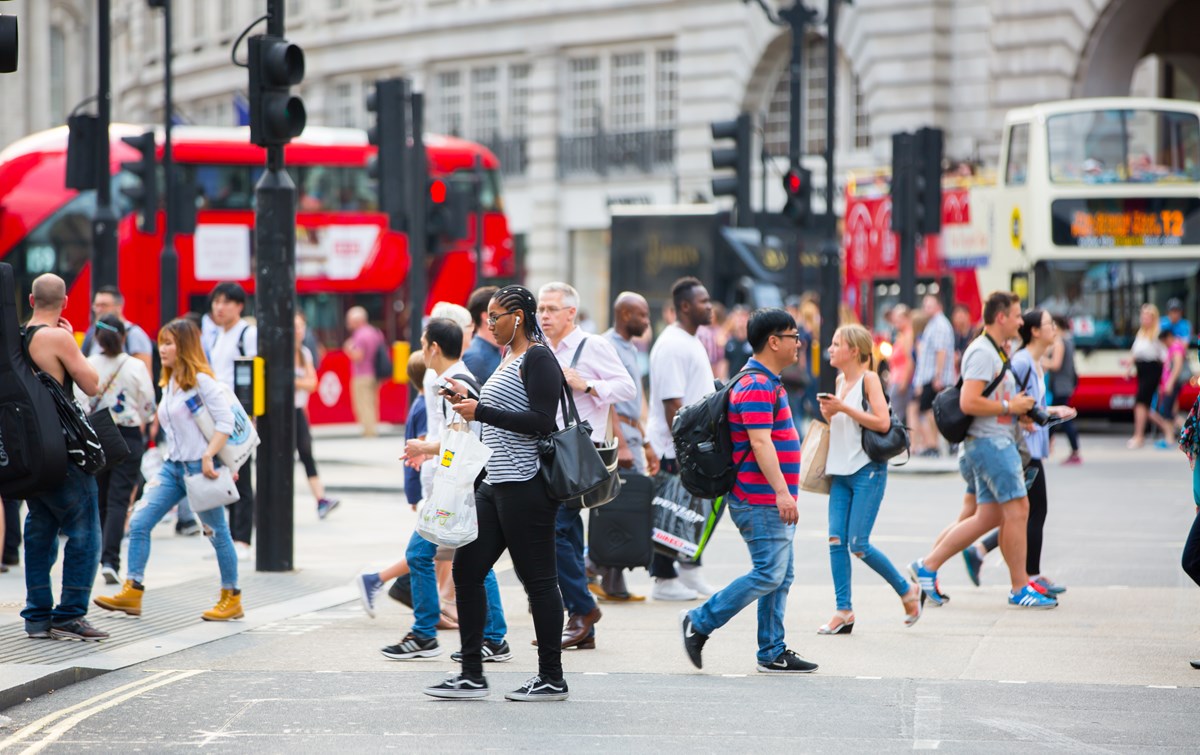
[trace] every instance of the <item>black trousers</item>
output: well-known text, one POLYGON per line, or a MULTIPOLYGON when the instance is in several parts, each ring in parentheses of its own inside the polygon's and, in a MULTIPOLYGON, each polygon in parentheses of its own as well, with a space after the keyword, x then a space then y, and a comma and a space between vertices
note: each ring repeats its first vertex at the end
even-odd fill
POLYGON ((306 477, 313 478, 319 476, 312 449, 313 445, 311 430, 305 411, 298 407, 295 411, 296 444, 299 457, 305 469, 306 477))
POLYGON ((252 455, 240 469, 236 487, 240 496, 239 501, 228 505, 229 523, 232 539, 236 542, 251 543, 252 532, 254 523, 254 492, 252 482, 252 475, 255 464, 255 459, 252 455))
POLYGON ((18 499, 5 499, 3 502, 5 529, 2 560, 4 565, 18 565, 20 561, 20 554, 22 538, 22 527, 20 511, 24 501, 18 499))
MULTIPOLYGON (((1031 576, 1041 574, 1040 561, 1043 546, 1044 526, 1048 511, 1048 501, 1043 460, 1033 458, 1028 469, 1037 469, 1037 474, 1032 485, 1028 488, 1029 514, 1027 525, 1027 550, 1026 571, 1031 576)), ((999 546, 999 528, 986 535, 982 542, 988 553, 999 546)))
POLYGON ((1200 513, 1198 513, 1194 521, 1184 547, 1182 558, 1182 568, 1195 583, 1200 586, 1200 513))
POLYGON ((135 427, 118 427, 130 451, 130 455, 121 464, 97 476, 98 498, 100 507, 103 538, 100 564, 120 570, 120 549, 131 496, 139 481, 141 461, 144 453, 144 442, 141 430, 135 427))
POLYGON ((528 596, 538 644, 539 673, 544 679, 562 679, 561 634, 563 623, 563 604, 557 578, 555 521, 559 502, 550 499, 540 475, 528 481, 479 485, 476 494, 479 538, 456 550, 453 567, 463 659, 463 674, 472 678, 482 678, 482 646, 487 607, 484 579, 504 550, 508 549, 516 573, 528 596))

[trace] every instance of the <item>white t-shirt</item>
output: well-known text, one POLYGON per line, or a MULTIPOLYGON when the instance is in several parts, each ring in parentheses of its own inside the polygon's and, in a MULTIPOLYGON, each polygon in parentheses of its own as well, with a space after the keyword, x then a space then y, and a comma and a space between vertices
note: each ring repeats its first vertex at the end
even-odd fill
POLYGON ((650 382, 648 439, 659 458, 675 458, 675 453, 670 428, 667 424, 663 400, 681 399, 683 407, 694 403, 715 390, 712 368, 705 348, 697 337, 689 334, 676 324, 668 327, 660 334, 650 353, 650 382))
POLYGON ((78 404, 90 413, 102 408, 110 409, 118 426, 137 427, 152 421, 156 411, 155 394, 150 375, 143 362, 125 353, 112 357, 101 354, 87 358, 89 362, 96 369, 100 379, 101 394, 95 397, 87 397, 76 384, 75 393, 78 404))
MULTIPOLYGON (((984 391, 1003 368, 1003 362, 997 350, 987 338, 981 335, 971 342, 963 354, 961 376, 964 381, 973 380, 984 382, 984 391)), ((974 438, 994 438, 1013 437, 1013 429, 1014 417, 1010 414, 997 416, 975 416, 968 431, 968 436, 974 438)), ((993 400, 1010 400, 1017 394, 1016 383, 1010 368, 1001 381, 987 398, 993 400)))
POLYGON ((237 358, 257 356, 257 328, 242 319, 228 330, 215 330, 213 339, 208 348, 209 360, 218 381, 234 389, 234 363, 237 358))

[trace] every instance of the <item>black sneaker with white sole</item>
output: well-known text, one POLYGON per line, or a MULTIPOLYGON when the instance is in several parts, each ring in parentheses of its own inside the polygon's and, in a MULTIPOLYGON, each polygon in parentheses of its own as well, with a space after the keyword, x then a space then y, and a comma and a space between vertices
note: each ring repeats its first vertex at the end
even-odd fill
POLYGON ((435 657, 441 654, 442 650, 436 638, 419 638, 410 632, 397 644, 381 648, 380 652, 387 658, 393 660, 403 660, 419 658, 435 657))
MULTIPOLYGON (((511 660, 513 656, 511 649, 506 640, 501 640, 498 644, 485 640, 481 648, 482 662, 505 662, 511 660)), ((462 650, 453 652, 451 658, 452 662, 462 663, 462 650)))
POLYGON ((472 679, 460 674, 446 679, 438 684, 427 687, 423 690, 424 694, 437 698, 448 699, 479 699, 487 696, 490 691, 486 680, 482 678, 478 679, 472 679))
POLYGON ((74 639, 84 641, 98 641, 110 638, 109 633, 96 628, 83 618, 79 618, 64 623, 53 625, 50 630, 51 636, 56 639, 74 639))
POLYGON ((758 663, 757 671, 764 673, 811 673, 818 669, 818 665, 804 660, 790 649, 785 649, 772 663, 758 663))
POLYGON ((702 651, 705 643, 710 636, 696 631, 689 616, 689 612, 685 609, 680 614, 680 625, 683 644, 686 654, 693 665, 698 669, 702 668, 702 651))
POLYGON ((546 679, 539 675, 535 675, 516 690, 505 694, 506 699, 512 701, 537 702, 546 701, 562 701, 568 699, 568 689, 564 680, 552 680, 546 679))

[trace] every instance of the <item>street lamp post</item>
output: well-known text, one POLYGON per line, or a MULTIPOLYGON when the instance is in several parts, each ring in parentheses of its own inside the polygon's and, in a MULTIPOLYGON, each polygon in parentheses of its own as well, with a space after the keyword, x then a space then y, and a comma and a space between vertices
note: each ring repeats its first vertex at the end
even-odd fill
POLYGON ((160 322, 164 325, 178 316, 178 257, 174 244, 174 236, 177 230, 176 194, 179 189, 175 182, 172 139, 173 117, 173 25, 172 0, 148 0, 149 7, 163 9, 164 43, 163 61, 164 69, 164 144, 162 162, 164 178, 164 192, 165 222, 163 247, 160 258, 160 322))
POLYGON ((96 131, 95 156, 97 168, 96 209, 92 224, 93 245, 92 256, 92 288, 93 292, 102 286, 118 284, 117 217, 112 205, 112 188, 110 146, 111 94, 111 0, 99 0, 97 5, 98 21, 98 78, 97 111, 98 123, 96 131))

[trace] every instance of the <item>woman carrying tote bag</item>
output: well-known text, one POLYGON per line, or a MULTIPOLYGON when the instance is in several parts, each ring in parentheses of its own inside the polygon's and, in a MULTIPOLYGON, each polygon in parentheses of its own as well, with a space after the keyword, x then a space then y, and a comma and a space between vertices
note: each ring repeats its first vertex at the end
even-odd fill
MULTIPOLYGON (((157 477, 147 483, 144 495, 145 506, 135 512, 130 523, 128 573, 121 592, 113 596, 95 598, 94 603, 102 608, 135 616, 141 616, 145 569, 150 553, 151 531, 167 512, 187 495, 186 476, 201 475, 215 481, 229 471, 219 467, 216 458, 234 428, 234 416, 226 395, 217 382, 201 348, 199 329, 188 320, 176 319, 163 327, 158 336, 162 368, 161 384, 164 390, 157 416, 166 435, 166 459, 157 477), (195 419, 195 414, 206 409, 216 428, 207 441, 195 419)), ((241 592, 238 588, 237 557, 223 505, 197 512, 216 554, 221 578, 221 597, 215 606, 202 614, 203 620, 220 621, 242 618, 241 592)))
POLYGON ((872 341, 870 333, 861 325, 846 325, 836 329, 829 352, 831 366, 839 370, 836 394, 818 394, 821 410, 830 427, 829 449, 825 470, 831 477, 829 508, 829 550, 837 604, 835 616, 818 630, 818 634, 850 634, 855 621, 851 599, 851 553, 860 558, 888 582, 901 598, 905 611, 905 625, 911 627, 921 616, 922 604, 920 587, 905 578, 886 556, 871 545, 869 540, 886 487, 888 463, 872 461, 863 448, 863 430, 885 433, 891 425, 889 410, 878 375, 872 371, 872 341), (862 410, 864 393, 871 411, 862 410))

